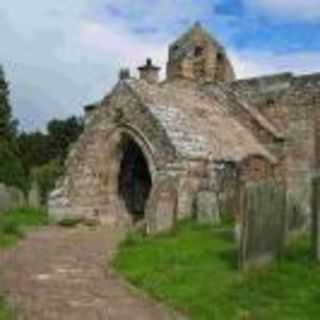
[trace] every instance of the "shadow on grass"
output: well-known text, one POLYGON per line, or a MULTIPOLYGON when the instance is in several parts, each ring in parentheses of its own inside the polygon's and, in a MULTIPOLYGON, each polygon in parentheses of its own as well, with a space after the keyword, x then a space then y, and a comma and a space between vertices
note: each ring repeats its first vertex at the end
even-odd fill
POLYGON ((234 243, 235 242, 233 229, 231 227, 229 228, 219 228, 215 229, 215 232, 218 237, 223 240, 230 243, 234 243))
POLYGON ((232 249, 227 249, 218 253, 218 257, 223 261, 230 271, 231 270, 235 270, 235 271, 239 269, 238 256, 238 250, 234 248, 230 248, 232 249))

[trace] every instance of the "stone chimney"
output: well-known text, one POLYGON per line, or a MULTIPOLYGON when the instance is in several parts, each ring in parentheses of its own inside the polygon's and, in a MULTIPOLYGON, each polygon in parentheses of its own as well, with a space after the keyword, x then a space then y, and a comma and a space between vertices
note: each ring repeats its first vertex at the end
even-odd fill
POLYGON ((140 73, 140 79, 142 79, 152 84, 160 82, 159 81, 159 72, 161 68, 153 65, 152 63, 152 59, 148 58, 145 65, 138 68, 138 69, 140 73))

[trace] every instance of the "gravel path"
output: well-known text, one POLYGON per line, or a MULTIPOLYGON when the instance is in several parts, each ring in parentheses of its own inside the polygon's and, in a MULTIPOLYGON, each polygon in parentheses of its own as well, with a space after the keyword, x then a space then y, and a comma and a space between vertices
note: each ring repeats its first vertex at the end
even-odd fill
POLYGON ((50 227, 32 233, 15 248, 0 252, 0 289, 5 290, 10 302, 16 307, 18 320, 133 320, 151 319, 156 320, 182 319, 182 317, 174 316, 168 309, 137 292, 111 270, 111 260, 119 243, 123 238, 125 232, 109 228, 90 229, 86 227, 81 227, 71 230, 55 227, 50 227))

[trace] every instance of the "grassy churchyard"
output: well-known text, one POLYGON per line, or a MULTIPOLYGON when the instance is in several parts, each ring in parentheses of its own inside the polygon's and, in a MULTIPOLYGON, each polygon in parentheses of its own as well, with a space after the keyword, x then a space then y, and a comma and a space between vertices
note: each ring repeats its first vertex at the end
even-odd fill
POLYGON ((200 226, 190 222, 185 222, 179 226, 175 232, 149 238, 138 234, 130 235, 122 245, 114 264, 117 270, 127 278, 131 283, 147 292, 157 299, 184 313, 194 320, 236 319, 269 320, 306 320, 319 319, 320 309, 320 267, 311 259, 308 239, 299 239, 286 253, 285 258, 269 267, 258 272, 242 273, 237 269, 237 249, 232 237, 232 227, 214 228, 210 226, 200 226))
MULTIPOLYGON (((155 298, 164 302, 173 308, 186 314, 190 319, 197 320, 234 319, 251 320, 308 320, 317 319, 320 312, 320 266, 311 258, 309 240, 301 238, 288 249, 284 258, 265 269, 254 272, 242 273, 237 267, 237 250, 232 234, 232 227, 228 225, 217 227, 198 225, 191 221, 180 224, 174 232, 150 237, 146 237, 141 234, 130 234, 120 247, 119 252, 114 261, 115 268, 137 287, 145 291, 155 298)), ((44 212, 27 209, 21 209, 0 216, 0 250, 13 245, 23 238, 27 229, 48 224, 48 218, 44 212)), ((5 302, 4 298, 0 296, 0 320, 10 320, 14 318, 5 302)))

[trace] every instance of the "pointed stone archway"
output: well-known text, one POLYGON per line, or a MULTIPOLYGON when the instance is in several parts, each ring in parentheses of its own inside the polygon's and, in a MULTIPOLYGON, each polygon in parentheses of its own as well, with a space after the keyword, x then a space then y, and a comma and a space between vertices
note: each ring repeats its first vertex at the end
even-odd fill
POLYGON ((118 193, 120 200, 124 203, 126 210, 132 218, 132 222, 136 222, 144 218, 145 214, 146 204, 148 200, 152 186, 152 179, 150 170, 148 164, 148 162, 141 148, 129 134, 125 132, 122 132, 119 147, 120 157, 118 179, 118 193))
POLYGON ((115 222, 122 222, 132 224, 146 218, 147 204, 153 187, 156 171, 152 146, 134 127, 124 126, 115 128, 113 132, 106 141, 107 147, 104 160, 104 171, 102 174, 104 182, 104 189, 108 206, 106 210, 115 222))

